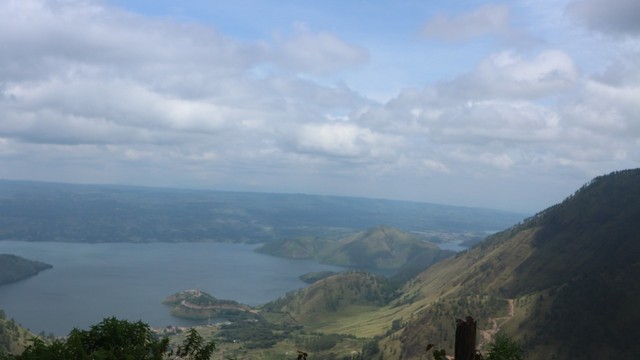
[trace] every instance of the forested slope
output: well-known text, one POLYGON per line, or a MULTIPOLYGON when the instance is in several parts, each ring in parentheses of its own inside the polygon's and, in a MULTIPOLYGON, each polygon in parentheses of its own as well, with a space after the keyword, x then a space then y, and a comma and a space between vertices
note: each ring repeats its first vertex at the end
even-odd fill
POLYGON ((51 268, 53 266, 42 262, 25 259, 15 255, 7 254, 0 254, 0 285, 2 285, 18 281, 35 275, 44 270, 51 268))

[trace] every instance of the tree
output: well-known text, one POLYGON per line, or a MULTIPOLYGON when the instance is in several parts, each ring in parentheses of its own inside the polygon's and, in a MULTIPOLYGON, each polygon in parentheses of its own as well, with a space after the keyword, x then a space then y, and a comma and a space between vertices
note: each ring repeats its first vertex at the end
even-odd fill
POLYGON ((522 360, 523 358, 524 352, 520 344, 519 344, 510 338, 502 334, 497 334, 497 335, 493 342, 488 345, 488 352, 486 360, 522 360))
POLYGON ((205 343, 201 335, 193 328, 188 331, 187 336, 182 345, 178 347, 176 354, 179 359, 198 360, 209 360, 215 348, 215 343, 212 341, 205 343))
POLYGON ((168 338, 159 339, 155 337, 148 325, 140 321, 135 323, 110 317, 104 319, 101 323, 91 326, 89 331, 73 329, 66 340, 55 340, 48 344, 39 338, 34 338, 31 343, 21 355, 0 355, 0 360, 152 360, 177 359, 192 360, 209 360, 216 346, 213 341, 205 342, 195 329, 190 330, 182 346, 178 347, 175 355, 171 353, 167 354, 169 346, 168 338))
POLYGON ((372 359, 374 355, 380 353, 380 350, 378 342, 376 339, 373 339, 364 344, 361 351, 361 358, 366 359, 372 359))

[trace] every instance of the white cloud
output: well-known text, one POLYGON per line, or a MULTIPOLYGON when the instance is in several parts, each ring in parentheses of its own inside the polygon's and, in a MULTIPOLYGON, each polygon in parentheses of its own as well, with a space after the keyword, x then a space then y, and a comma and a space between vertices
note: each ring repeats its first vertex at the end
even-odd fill
POLYGON ((591 80, 585 83, 579 98, 566 104, 563 108, 563 115, 575 127, 587 130, 595 136, 610 139, 616 139, 620 141, 624 139, 633 140, 640 138, 640 82, 619 86, 615 86, 591 80))
POLYGON ((431 171, 442 173, 446 173, 447 174, 451 172, 449 168, 446 165, 439 161, 430 159, 426 159, 422 161, 422 165, 426 168, 431 171))
POLYGON ((544 50, 531 59, 524 58, 511 51, 505 51, 494 54, 480 63, 472 73, 461 76, 453 81, 440 87, 441 91, 453 97, 466 97, 472 99, 495 98, 520 98, 529 99, 553 95, 559 92, 567 90, 574 86, 579 74, 570 56, 559 50, 544 50))
MULTIPOLYGON (((406 44, 382 49, 401 49, 387 57, 416 55, 425 67, 446 66, 448 81, 433 82, 439 77, 423 79, 415 68, 395 68, 392 73, 414 78, 411 89, 401 80, 389 86, 406 88, 386 103, 375 103, 345 84, 334 84, 339 74, 369 66, 368 61, 379 55, 349 41, 337 25, 326 31, 298 27, 286 35, 243 42, 205 25, 132 14, 95 0, 56 1, 30 0, 0 2, 0 176, 69 181, 114 182, 266 190, 313 192, 314 188, 333 193, 373 196, 392 193, 412 200, 415 193, 438 196, 483 177, 489 183, 511 180, 517 183, 560 171, 574 179, 628 165, 636 165, 640 155, 640 76, 637 48, 615 54, 619 58, 606 69, 587 73, 574 53, 557 43, 497 50, 495 42, 475 56, 494 52, 480 60, 470 60, 461 68, 457 57, 443 65, 432 63, 428 53, 406 51, 406 44), (445 190, 425 186, 427 179, 450 187, 445 190), (398 185, 388 193, 385 186, 398 185)), ((520 19, 503 5, 486 5, 466 14, 435 17, 425 27, 424 36, 447 41, 466 40, 482 36, 509 37, 519 30, 510 25, 520 19)), ((455 57, 469 55, 444 44, 455 57)), ((435 41, 426 45, 429 51, 438 49, 435 41)), ((388 71, 379 65, 371 68, 380 73, 388 71)), ((426 46, 422 41, 410 47, 426 46)), ((624 33, 633 34, 632 25, 624 33)))
POLYGON ((317 154, 344 157, 348 157, 366 159, 370 161, 383 157, 388 157, 394 155, 395 149, 402 141, 396 137, 377 133, 369 129, 350 124, 338 123, 329 123, 327 124, 307 124, 300 127, 296 133, 296 146, 302 150, 317 154))
POLYGON ((325 31, 313 32, 303 26, 297 26, 292 37, 278 38, 271 52, 271 57, 275 63, 285 68, 315 74, 326 74, 350 68, 365 63, 368 59, 369 54, 365 48, 344 41, 334 34, 325 31))
POLYGON ((438 127, 432 129, 431 133, 441 141, 462 143, 474 143, 478 145, 486 145, 492 142, 509 143, 513 146, 518 146, 525 143, 541 143, 550 142, 559 138, 561 130, 558 117, 556 113, 542 106, 523 101, 484 101, 449 107, 444 110, 438 121, 438 127))
POLYGON ((454 16, 449 16, 440 14, 429 20, 423 28, 421 33, 425 38, 442 40, 447 41, 456 41, 467 40, 488 35, 494 35, 505 36, 510 32, 509 19, 509 10, 506 6, 491 4, 480 7, 470 12, 454 16))

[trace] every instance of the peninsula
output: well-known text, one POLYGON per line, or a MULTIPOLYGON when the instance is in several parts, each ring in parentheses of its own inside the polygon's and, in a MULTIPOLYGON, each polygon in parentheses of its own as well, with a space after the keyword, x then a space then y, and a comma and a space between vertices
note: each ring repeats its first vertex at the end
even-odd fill
POLYGON ((30 260, 11 254, 0 254, 0 285, 3 285, 19 281, 35 275, 44 270, 52 268, 52 265, 37 261, 30 260))
POLYGON ((209 294, 198 289, 182 291, 169 296, 162 303, 173 307, 171 313, 173 316, 190 319, 201 319, 222 318, 224 319, 253 318, 257 317, 257 312, 250 307, 232 300, 218 299, 209 294))

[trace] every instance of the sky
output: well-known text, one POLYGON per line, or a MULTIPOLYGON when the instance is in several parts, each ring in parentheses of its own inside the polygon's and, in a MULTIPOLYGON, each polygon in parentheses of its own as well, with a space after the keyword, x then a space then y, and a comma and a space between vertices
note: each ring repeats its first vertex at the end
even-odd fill
POLYGON ((60 182, 335 195, 404 200, 501 209, 534 213, 562 200, 597 175, 640 166, 640 0, 524 0, 500 1, 388 0, 276 0, 271 1, 139 0, 0 0, 0 178, 60 182))

